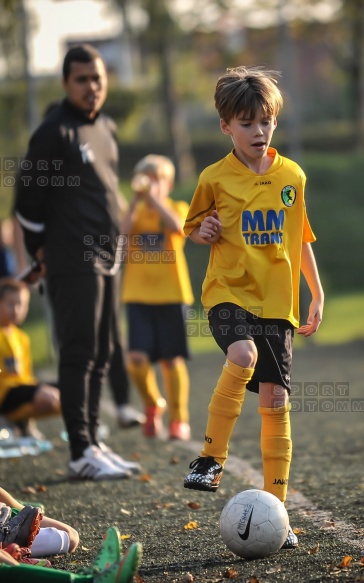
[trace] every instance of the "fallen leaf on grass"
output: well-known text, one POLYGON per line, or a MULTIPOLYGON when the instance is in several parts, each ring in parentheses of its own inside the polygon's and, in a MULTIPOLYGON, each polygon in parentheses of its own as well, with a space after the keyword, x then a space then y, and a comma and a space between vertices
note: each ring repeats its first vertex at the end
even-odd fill
POLYGON ((45 492, 47 491, 47 487, 43 485, 37 485, 35 488, 37 492, 45 492))
POLYGON ((170 463, 172 465, 176 465, 180 463, 180 458, 176 456, 173 456, 170 460, 169 464, 170 463))
POLYGON ((131 535, 129 534, 122 534, 121 536, 120 534, 120 539, 123 540, 127 540, 131 538, 131 535))
POLYGON ((266 571, 266 574, 273 574, 277 573, 281 571, 281 565, 276 565, 266 571))
POLYGON ((151 475, 147 474, 143 474, 139 476, 139 480, 145 482, 150 482, 152 479, 151 475))
POLYGON ((123 508, 121 508, 120 511, 122 514, 129 516, 131 515, 131 512, 123 508))
POLYGON ((197 521, 189 521, 184 527, 185 530, 189 530, 196 529, 198 525, 197 521))
POLYGON ((341 568, 349 567, 351 566, 352 556, 345 556, 339 564, 338 567, 341 568))
POLYGON ((294 535, 295 534, 303 534, 305 533, 304 529, 300 528, 293 528, 294 535))
POLYGON ((30 487, 25 487, 21 489, 21 492, 27 494, 34 494, 36 493, 36 489, 34 487, 28 486, 30 487))
POLYGON ((189 572, 185 574, 183 578, 183 583, 193 583, 194 579, 194 576, 190 573, 189 572))
POLYGON ((237 578, 239 574, 238 573, 235 569, 231 568, 229 568, 224 572, 223 576, 224 578, 229 579, 237 578))
POLYGON ((320 545, 318 543, 316 546, 308 550, 308 554, 311 555, 316 554, 318 553, 320 549, 320 545))
POLYGON ((261 580, 256 577, 257 576, 252 576, 249 582, 250 583, 261 583, 261 580))
POLYGON ((82 545, 81 548, 82 551, 88 552, 90 549, 82 545))
POLYGON ((196 509, 200 509, 201 507, 202 506, 198 503, 192 502, 190 502, 186 505, 190 508, 196 510, 196 509))
POLYGON ((144 583, 144 579, 142 579, 140 575, 136 574, 135 577, 134 575, 136 583, 144 583))
POLYGON ((332 528, 336 527, 336 523, 333 521, 326 520, 321 524, 320 529, 325 529, 332 528))

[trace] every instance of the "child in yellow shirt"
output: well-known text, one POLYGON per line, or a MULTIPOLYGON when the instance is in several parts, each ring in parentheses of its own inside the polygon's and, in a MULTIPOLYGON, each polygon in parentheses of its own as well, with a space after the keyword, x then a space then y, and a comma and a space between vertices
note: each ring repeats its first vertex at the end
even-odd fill
POLYGON ((29 290, 26 284, 13 278, 1 278, 0 283, 0 370, 0 415, 22 427, 23 434, 31 434, 31 422, 36 418, 60 414, 60 396, 58 388, 45 384, 40 384, 33 374, 30 341, 28 335, 17 326, 24 321, 28 311, 29 299, 29 290))
POLYGON ((127 364, 128 372, 144 401, 146 416, 143 431, 146 437, 158 436, 163 428, 162 417, 167 405, 158 388, 153 363, 159 362, 163 379, 169 411, 169 438, 185 440, 190 438, 188 402, 189 398, 189 378, 185 360, 188 356, 185 326, 183 315, 183 306, 193 303, 193 298, 186 259, 183 250, 186 238, 183 233, 183 225, 189 206, 183 201, 174 201, 169 196, 173 188, 175 169, 171 160, 163 156, 148 155, 136 165, 132 186, 134 194, 131 204, 122 222, 122 232, 128 242, 123 251, 124 273, 122 291, 122 301, 126 304, 128 323, 128 351, 127 364))

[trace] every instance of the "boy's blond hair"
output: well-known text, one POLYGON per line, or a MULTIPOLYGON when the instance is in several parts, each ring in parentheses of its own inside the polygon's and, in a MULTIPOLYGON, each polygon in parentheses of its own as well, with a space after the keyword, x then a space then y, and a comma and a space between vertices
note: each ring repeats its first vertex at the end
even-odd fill
POLYGON ((276 117, 282 108, 283 102, 283 97, 281 92, 277 85, 277 78, 281 74, 276 71, 265 70, 263 67, 254 66, 250 67, 241 66, 236 68, 228 68, 225 74, 218 79, 215 92, 215 106, 221 119, 228 123, 233 118, 237 117, 243 113, 247 119, 253 119, 260 108, 266 115, 276 117))
POLYGON ((163 177, 169 179, 172 185, 174 183, 175 171, 175 167, 172 161, 168 158, 164 156, 160 155, 151 154, 146 156, 139 161, 134 168, 134 173, 142 173, 155 175, 158 177, 163 177))

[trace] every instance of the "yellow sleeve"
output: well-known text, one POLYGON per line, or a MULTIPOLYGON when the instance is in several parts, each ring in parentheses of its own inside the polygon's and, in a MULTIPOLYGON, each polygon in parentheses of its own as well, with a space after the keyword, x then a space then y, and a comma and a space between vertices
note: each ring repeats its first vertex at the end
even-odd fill
POLYGON ((184 227, 184 232, 187 237, 196 227, 200 226, 205 217, 210 215, 212 211, 216 208, 214 194, 210 184, 206 182, 204 182, 201 176, 199 181, 190 205, 184 227))

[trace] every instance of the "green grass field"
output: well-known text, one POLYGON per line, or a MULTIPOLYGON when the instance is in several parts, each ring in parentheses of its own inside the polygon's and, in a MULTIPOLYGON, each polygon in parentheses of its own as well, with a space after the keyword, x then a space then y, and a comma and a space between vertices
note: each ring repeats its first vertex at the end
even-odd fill
MULTIPOLYGON (((327 299, 325 305, 324 318, 318 333, 309 339, 305 339, 296 335, 295 342, 295 348, 303 347, 308 342, 325 345, 346 343, 364 339, 364 328, 362 319, 360 315, 364 313, 364 293, 355 293, 327 299)), ((29 320, 23 327, 30 336, 32 345, 34 367, 39 368, 45 366, 53 365, 55 361, 52 346, 51 336, 44 318, 29 320)), ((192 354, 220 351, 211 336, 189 336, 190 349, 192 354)))

